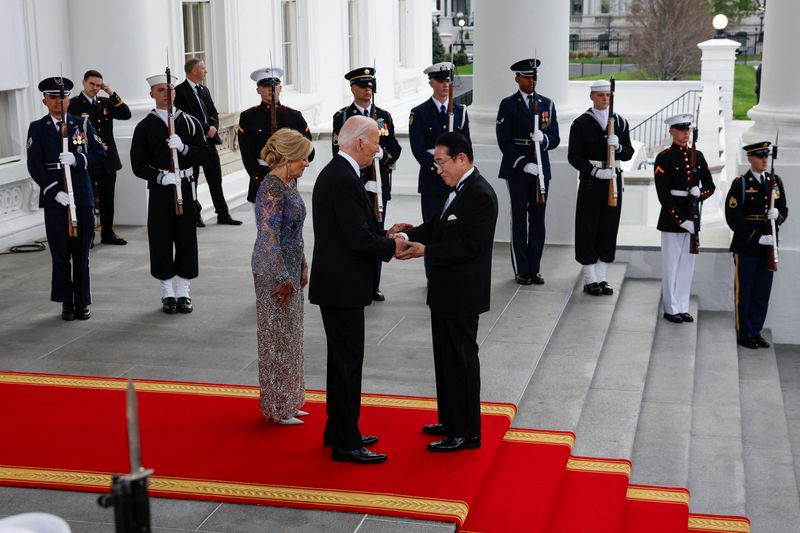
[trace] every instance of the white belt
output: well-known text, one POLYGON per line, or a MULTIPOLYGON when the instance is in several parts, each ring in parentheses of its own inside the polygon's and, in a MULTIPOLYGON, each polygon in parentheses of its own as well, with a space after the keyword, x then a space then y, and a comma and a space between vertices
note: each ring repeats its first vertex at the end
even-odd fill
POLYGON ((177 177, 182 178, 192 178, 193 176, 193 169, 191 168, 187 168, 189 169, 184 169, 180 170, 176 173, 177 177))
POLYGON ((267 167, 269 166, 264 160, 259 158, 260 159, 257 159, 258 164, 262 166, 267 167))
POLYGON ((679 197, 687 197, 689 193, 685 190, 673 190, 675 189, 669 191, 672 196, 679 197))
MULTIPOLYGON (((590 165, 591 164, 596 168, 606 168, 606 161, 589 160, 590 165)), ((615 160, 614 163, 614 168, 618 169, 621 168, 619 160, 615 160)))

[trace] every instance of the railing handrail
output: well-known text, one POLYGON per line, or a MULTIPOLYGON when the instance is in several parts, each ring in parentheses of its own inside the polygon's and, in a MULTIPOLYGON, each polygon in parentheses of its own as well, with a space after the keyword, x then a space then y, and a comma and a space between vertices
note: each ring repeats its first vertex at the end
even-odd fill
POLYGON ((649 153, 652 148, 660 145, 669 138, 668 127, 663 121, 667 116, 671 116, 680 113, 694 113, 696 108, 697 100, 703 92, 699 89, 693 89, 685 92, 664 106, 630 130, 630 137, 642 142, 649 153))

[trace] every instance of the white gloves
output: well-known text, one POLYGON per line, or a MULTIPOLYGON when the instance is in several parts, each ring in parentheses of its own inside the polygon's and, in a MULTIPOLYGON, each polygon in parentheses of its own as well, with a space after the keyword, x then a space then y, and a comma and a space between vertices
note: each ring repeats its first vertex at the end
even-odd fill
POLYGON ((70 203, 69 199, 69 195, 65 192, 64 191, 60 191, 55 195, 55 200, 59 203, 64 206, 68 206, 70 203))
POLYGON ((532 141, 537 142, 541 142, 544 140, 544 136, 541 130, 536 129, 531 135, 531 137, 532 141))
POLYGON ((384 156, 384 152, 383 148, 379 146, 378 149, 377 153, 375 154, 375 158, 380 159, 382 160, 384 156))
POLYGON ((768 220, 775 220, 779 217, 779 212, 777 208, 771 208, 767 211, 767 215, 766 215, 768 220))
POLYGON ((166 172, 161 175, 160 181, 161 185, 165 186, 174 185, 178 184, 179 180, 176 174, 172 172, 166 172))
POLYGON ((684 229, 690 234, 695 234, 695 227, 694 222, 690 220, 687 220, 680 224, 680 227, 684 229))
POLYGON ((59 161, 64 165, 71 166, 75 166, 76 162, 75 155, 71 152, 61 152, 59 155, 59 161))
POLYGON ((539 166, 536 164, 532 163, 528 163, 524 166, 523 171, 532 175, 537 176, 540 174, 539 166))
POLYGON ((181 139, 177 134, 173 134, 168 138, 167 143, 170 149, 175 149, 182 153, 185 148, 185 145, 181 139))
POLYGON ((619 140, 618 136, 614 135, 610 135, 609 137, 608 135, 607 142, 608 146, 615 147, 613 148, 618 149, 619 145, 619 140))
POLYGON ((700 197, 700 190, 698 186, 693 186, 689 191, 689 192, 693 197, 698 198, 700 197))
POLYGON ((774 242, 774 237, 771 235, 762 235, 759 239, 758 243, 761 245, 770 246, 772 246, 774 242))
POLYGON ((599 168, 595 170, 595 177, 602 180, 610 180, 615 177, 616 173, 614 169, 603 169, 599 168))
POLYGON ((368 180, 365 184, 365 189, 369 192, 373 193, 377 193, 378 191, 377 182, 373 180, 368 180))

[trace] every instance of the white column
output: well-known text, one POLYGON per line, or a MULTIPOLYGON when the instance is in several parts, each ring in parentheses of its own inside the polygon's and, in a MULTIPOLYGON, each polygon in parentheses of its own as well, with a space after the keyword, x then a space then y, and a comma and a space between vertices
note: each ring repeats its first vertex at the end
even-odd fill
POLYGON ((510 241, 510 210, 508 192, 505 182, 497 178, 501 159, 495 135, 495 122, 500 101, 518 90, 510 65, 519 60, 532 57, 536 54, 543 64, 538 72, 537 92, 552 99, 556 106, 561 138, 561 147, 550 152, 552 178, 547 210, 547 243, 571 243, 573 239, 574 209, 577 174, 566 161, 566 145, 570 124, 576 113, 568 101, 569 2, 534 0, 519 2, 508 0, 475 0, 474 95, 473 104, 469 109, 470 127, 477 165, 481 172, 495 187, 500 205, 499 215, 495 239, 501 241, 510 241))
POLYGON ((740 47, 740 43, 727 39, 712 39, 696 44, 701 51, 701 81, 705 84, 712 84, 721 86, 721 106, 723 117, 727 119, 732 119, 732 104, 734 73, 736 50, 740 47))

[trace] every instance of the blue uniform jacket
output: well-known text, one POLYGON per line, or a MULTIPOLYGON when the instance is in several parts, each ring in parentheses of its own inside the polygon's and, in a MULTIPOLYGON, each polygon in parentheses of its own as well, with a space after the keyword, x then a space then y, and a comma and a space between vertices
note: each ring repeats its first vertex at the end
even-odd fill
MULTIPOLYGON (((409 138, 413 154, 420 165, 418 181, 418 192, 422 194, 442 195, 446 188, 433 163, 433 155, 427 151, 435 149, 435 140, 443 133, 447 132, 448 118, 442 119, 440 112, 433 100, 430 98, 423 103, 411 110, 409 120, 409 138)), ((469 121, 465 105, 454 105, 454 131, 462 133, 470 142, 469 121)))
MULTIPOLYGON (((59 155, 62 151, 62 138, 53 122, 52 118, 49 114, 30 124, 27 137, 27 164, 29 173, 40 188, 39 207, 45 208, 62 207, 55 199, 57 192, 65 190, 63 174, 59 161, 59 155)), ((71 167, 71 174, 76 207, 94 207, 94 199, 91 180, 88 173, 88 167, 101 164, 106 155, 100 140, 90 122, 86 121, 67 113, 69 151, 75 153, 76 165, 71 167)))
MULTIPOLYGON (((498 144, 503 155, 499 173, 501 180, 516 177, 532 180, 537 179, 534 175, 523 173, 526 164, 532 162, 534 146, 530 138, 534 130, 534 116, 527 103, 518 91, 502 100, 498 112, 496 126, 496 135, 498 144)), ((555 106, 549 98, 536 93, 539 119, 539 128, 545 136, 540 144, 541 160, 540 164, 544 170, 545 179, 549 180, 551 175, 548 151, 556 148, 560 142, 559 131, 555 106)))

